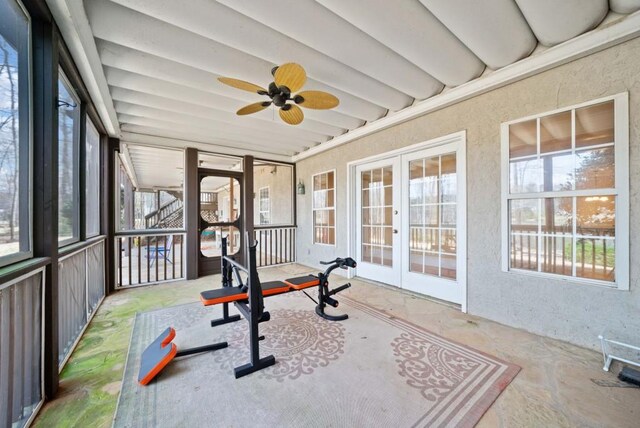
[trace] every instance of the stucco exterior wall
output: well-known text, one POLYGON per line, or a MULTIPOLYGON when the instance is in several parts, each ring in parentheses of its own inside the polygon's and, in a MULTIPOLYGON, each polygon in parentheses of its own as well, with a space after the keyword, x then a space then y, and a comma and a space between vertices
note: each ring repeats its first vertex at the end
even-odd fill
POLYGON ((347 255, 347 163, 463 130, 467 130, 467 192, 468 312, 536 333, 592 348, 598 347, 597 335, 605 330, 614 337, 640 345, 640 149, 638 145, 640 137, 640 37, 625 43, 432 113, 428 114, 301 161, 297 165, 297 176, 304 181, 307 191, 305 195, 298 195, 297 218, 299 228, 297 244, 298 262, 314 266, 321 260, 347 255), (623 291, 562 280, 549 279, 501 271, 501 154, 500 125, 504 122, 572 105, 625 91, 629 91, 630 148, 630 291, 623 291), (337 189, 337 242, 335 247, 312 245, 311 175, 336 167, 337 189))
POLYGON ((270 225, 289 225, 293 223, 293 205, 291 200, 293 185, 293 169, 291 166, 277 165, 254 166, 254 221, 256 226, 260 224, 259 208, 259 189, 265 187, 269 187, 270 203, 270 225))

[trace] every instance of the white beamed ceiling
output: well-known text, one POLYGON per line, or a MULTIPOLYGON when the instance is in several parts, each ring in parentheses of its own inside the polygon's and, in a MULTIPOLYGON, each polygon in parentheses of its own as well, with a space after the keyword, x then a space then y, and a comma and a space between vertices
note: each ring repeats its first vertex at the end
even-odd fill
MULTIPOLYGON (((529 56, 539 46, 550 47, 576 37, 596 27, 611 13, 628 14, 640 9, 640 0, 411 0, 188 0, 47 0, 54 13, 59 13, 63 35, 76 34, 82 43, 67 43, 84 49, 87 58, 99 58, 102 66, 92 72, 97 88, 108 88, 105 112, 116 111, 118 131, 114 134, 127 143, 182 147, 189 145, 219 153, 245 153, 276 160, 286 159, 441 93, 446 88, 452 88, 480 78, 529 56), (304 123, 293 127, 282 122, 273 107, 251 116, 238 117, 234 111, 263 97, 218 83, 217 76, 230 76, 268 87, 271 67, 287 62, 303 64, 309 76, 304 89, 330 91, 340 99, 340 106, 330 111, 306 110, 304 123)), ((131 162, 137 163, 145 151, 137 152, 131 146, 131 162)), ((113 113, 102 120, 115 121, 113 113)))

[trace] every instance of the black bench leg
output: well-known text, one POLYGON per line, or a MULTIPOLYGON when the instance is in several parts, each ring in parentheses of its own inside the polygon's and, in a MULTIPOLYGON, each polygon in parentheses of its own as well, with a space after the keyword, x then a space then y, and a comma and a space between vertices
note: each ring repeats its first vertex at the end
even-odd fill
POLYGON ((218 319, 212 320, 211 323, 211 327, 222 325, 229 323, 238 321, 241 319, 240 315, 229 315, 229 310, 228 303, 223 303, 223 317, 218 319))
POLYGON ((244 365, 235 368, 234 371, 235 377, 236 379, 260 370, 275 364, 275 358, 273 355, 269 355, 269 356, 259 359, 256 364, 252 363, 248 363, 244 365))
POLYGON ((181 357, 189 355, 195 354, 212 351, 222 349, 228 347, 228 342, 220 342, 212 344, 181 350, 176 353, 175 358, 181 357))

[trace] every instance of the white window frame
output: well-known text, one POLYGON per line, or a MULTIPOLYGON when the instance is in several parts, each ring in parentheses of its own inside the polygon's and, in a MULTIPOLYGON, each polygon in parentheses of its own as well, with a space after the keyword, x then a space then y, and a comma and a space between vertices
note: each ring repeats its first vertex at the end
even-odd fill
MULTIPOLYGON (((507 122, 501 124, 501 221, 502 243, 502 271, 512 273, 557 279, 576 284, 588 284, 612 289, 629 290, 629 182, 629 95, 627 91, 617 94, 507 122), (530 193, 509 193, 510 187, 509 130, 510 125, 606 102, 614 100, 614 127, 615 143, 614 147, 615 167, 615 188, 612 192, 601 189, 575 190, 562 194, 568 196, 587 196, 607 194, 616 197, 615 228, 615 282, 576 277, 552 273, 532 271, 514 268, 510 268, 510 225, 508 205, 509 199, 517 199, 534 195, 530 193)), ((559 197, 558 192, 552 191, 535 192, 535 198, 559 197)), ((573 136, 576 130, 572 129, 573 136)))
POLYGON ((259 225, 267 225, 271 224, 271 207, 270 190, 269 186, 265 186, 258 189, 259 221, 259 225), (263 197, 262 192, 266 190, 267 198, 266 196, 267 203, 267 210, 262 210, 262 203, 263 197), (266 214, 269 221, 268 223, 262 223, 262 214, 266 214))
POLYGON ((337 191, 337 178, 336 169, 332 169, 330 170, 326 170, 312 175, 311 182, 312 190, 311 194, 312 200, 312 226, 311 230, 312 236, 312 241, 314 245, 320 245, 332 247, 336 247, 337 243, 337 230, 336 213, 337 191), (315 187, 315 177, 319 175, 333 173, 334 181, 332 190, 334 191, 333 207, 328 207, 316 208, 314 194, 316 190, 315 187), (334 232, 334 243, 330 244, 316 241, 315 228, 315 211, 329 211, 332 210, 334 214, 334 222, 333 226, 334 232))

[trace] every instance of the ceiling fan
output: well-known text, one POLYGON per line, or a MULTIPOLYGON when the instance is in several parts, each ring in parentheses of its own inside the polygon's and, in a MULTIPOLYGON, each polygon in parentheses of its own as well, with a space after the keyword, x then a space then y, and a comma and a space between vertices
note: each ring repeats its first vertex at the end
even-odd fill
POLYGON ((306 72, 301 65, 294 63, 288 63, 275 67, 271 71, 274 81, 269 84, 268 90, 256 85, 242 80, 226 77, 219 77, 218 81, 235 88, 267 96, 272 100, 250 104, 238 110, 236 115, 246 115, 258 112, 273 104, 279 108, 279 114, 282 120, 291 125, 298 125, 303 121, 304 115, 299 106, 312 109, 330 109, 336 107, 339 103, 338 98, 331 94, 321 91, 304 91, 294 94, 306 83, 306 72))

